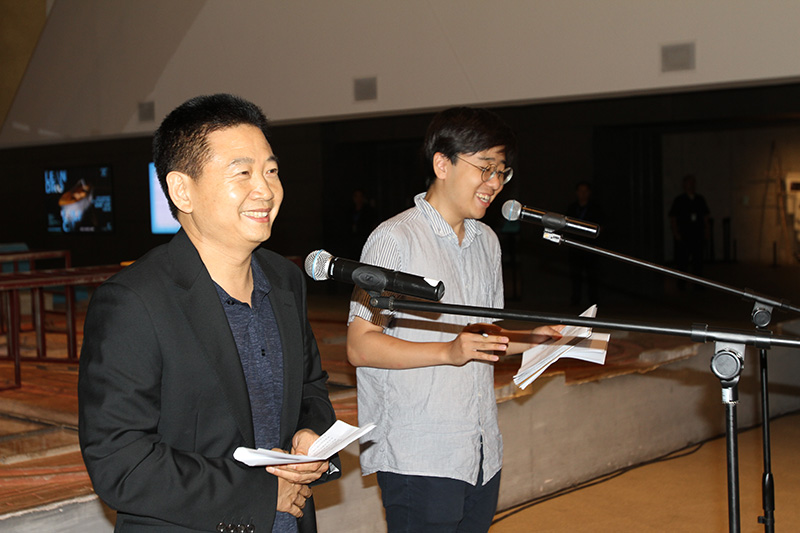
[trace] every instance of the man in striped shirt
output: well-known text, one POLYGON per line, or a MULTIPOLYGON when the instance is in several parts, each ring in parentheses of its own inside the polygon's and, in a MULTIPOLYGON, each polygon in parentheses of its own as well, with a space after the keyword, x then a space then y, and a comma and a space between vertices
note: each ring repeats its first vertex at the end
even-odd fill
MULTIPOLYGON (((502 441, 498 426, 492 363, 498 360, 498 353, 516 353, 559 333, 549 326, 514 334, 487 323, 483 318, 418 312, 380 311, 369 307, 369 295, 356 288, 351 302, 347 342, 348 360, 357 368, 359 424, 375 423, 377 428, 364 438, 360 459, 363 476, 377 472, 389 531, 488 531, 496 508, 502 460, 502 441)), ((434 174, 427 191, 415 196, 415 206, 380 224, 370 236, 362 249, 361 262, 444 281, 444 303, 500 308, 504 305, 499 239, 489 226, 479 221, 513 174, 510 164, 517 146, 513 132, 496 114, 487 110, 461 107, 446 110, 436 115, 428 128, 424 149, 434 174)))

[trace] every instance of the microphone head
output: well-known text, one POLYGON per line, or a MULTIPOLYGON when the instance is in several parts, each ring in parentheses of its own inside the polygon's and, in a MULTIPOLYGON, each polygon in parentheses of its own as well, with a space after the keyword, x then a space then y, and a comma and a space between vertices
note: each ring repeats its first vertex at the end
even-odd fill
POLYGON ((333 257, 331 254, 324 250, 317 250, 312 252, 306 257, 304 265, 305 271, 307 275, 316 281, 330 280, 329 267, 330 262, 333 257))
POLYGON ((521 203, 515 200, 508 200, 503 204, 502 209, 502 214, 504 218, 510 221, 517 221, 520 217, 522 207, 521 203))

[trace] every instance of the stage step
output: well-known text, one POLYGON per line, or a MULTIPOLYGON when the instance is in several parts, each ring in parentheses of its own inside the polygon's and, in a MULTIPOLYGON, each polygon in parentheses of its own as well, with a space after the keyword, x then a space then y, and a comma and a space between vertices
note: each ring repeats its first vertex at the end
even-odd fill
POLYGON ((62 454, 79 451, 78 434, 75 430, 32 421, 17 419, 0 414, 0 464, 9 465, 62 454))

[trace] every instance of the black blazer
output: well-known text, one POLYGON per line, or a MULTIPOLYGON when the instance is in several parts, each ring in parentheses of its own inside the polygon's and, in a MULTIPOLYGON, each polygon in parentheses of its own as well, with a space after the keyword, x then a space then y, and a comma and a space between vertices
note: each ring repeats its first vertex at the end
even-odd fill
MULTIPOLYGON (((92 296, 85 324, 79 376, 79 429, 82 454, 97 495, 117 511, 117 531, 216 531, 219 524, 254 525, 256 531, 271 531, 277 496, 277 479, 260 467, 250 468, 234 460, 231 453, 239 446, 254 447, 254 433, 247 387, 233 336, 209 273, 187 235, 182 230, 167 244, 156 248, 99 287, 92 296)), ((288 450, 295 431, 306 427, 321 435, 336 419, 326 389, 327 374, 321 369, 319 351, 306 314, 306 283, 300 268, 269 250, 259 249, 254 254, 272 286, 269 296, 278 324, 284 355, 284 393, 281 417, 281 447, 288 450)), ((309 501, 310 512, 300 522, 314 529, 313 501, 309 501)))

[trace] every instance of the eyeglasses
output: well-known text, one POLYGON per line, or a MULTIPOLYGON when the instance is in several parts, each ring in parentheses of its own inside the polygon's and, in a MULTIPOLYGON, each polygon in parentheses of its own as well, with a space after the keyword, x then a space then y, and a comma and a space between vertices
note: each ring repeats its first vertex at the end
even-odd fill
POLYGON ((497 177, 502 185, 506 184, 513 178, 513 168, 508 167, 501 171, 497 169, 497 165, 493 163, 488 164, 486 167, 481 167, 459 156, 455 156, 460 160, 472 166, 481 171, 481 179, 483 182, 487 182, 497 177))

